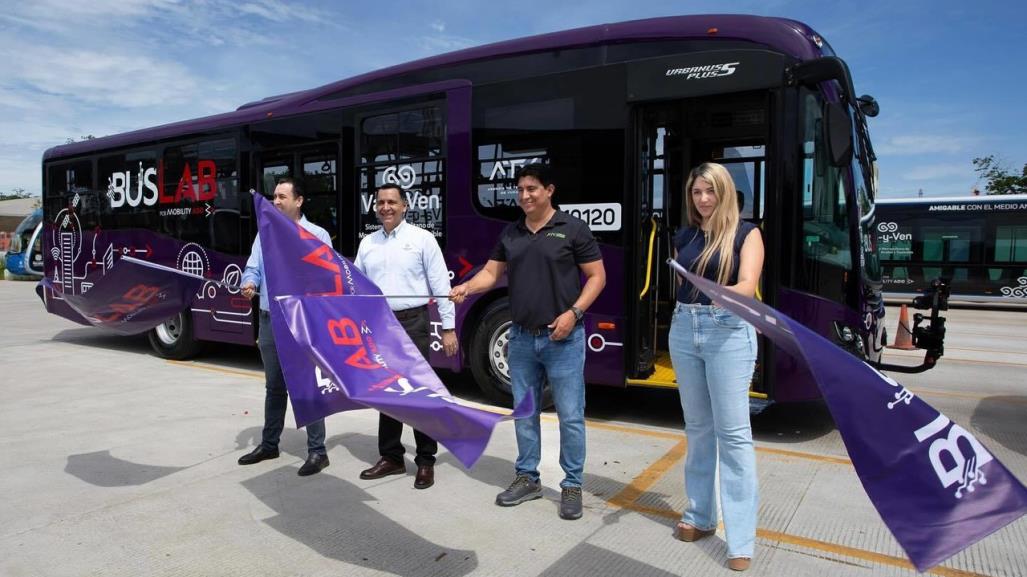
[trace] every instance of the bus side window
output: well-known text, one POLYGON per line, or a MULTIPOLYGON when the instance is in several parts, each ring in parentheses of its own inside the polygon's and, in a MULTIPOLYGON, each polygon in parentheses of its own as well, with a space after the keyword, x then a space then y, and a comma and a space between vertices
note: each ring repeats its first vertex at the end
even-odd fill
POLYGON ((850 227, 848 193, 845 176, 847 167, 839 168, 829 162, 825 139, 821 97, 811 92, 805 92, 804 139, 803 147, 802 180, 803 185, 801 215, 802 220, 801 251, 796 255, 799 259, 800 273, 796 278, 797 288, 842 303, 847 302, 849 272, 854 269, 850 227))
POLYGON ((852 270, 852 261, 848 220, 847 190, 842 169, 831 165, 827 158, 827 148, 824 139, 821 108, 816 97, 808 94, 806 132, 804 145, 803 210, 803 252, 806 257, 847 270, 852 270))

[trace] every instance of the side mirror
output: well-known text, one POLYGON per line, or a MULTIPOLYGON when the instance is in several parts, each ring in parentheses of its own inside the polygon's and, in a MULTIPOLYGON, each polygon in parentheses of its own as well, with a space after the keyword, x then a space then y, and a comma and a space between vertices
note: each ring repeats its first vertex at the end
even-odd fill
POLYGON ((838 58, 833 57, 824 57, 798 64, 786 70, 786 79, 789 85, 800 84, 813 86, 821 82, 836 80, 840 85, 843 97, 849 102, 854 104, 856 100, 850 72, 845 62, 838 58))
POLYGON ((880 107, 877 101, 871 95, 863 95, 858 98, 858 106, 865 116, 870 117, 876 117, 880 111, 880 107))
POLYGON ((826 141, 828 146, 829 157, 832 165, 836 167, 842 167, 847 166, 851 163, 853 155, 852 126, 851 119, 843 105, 833 102, 825 102, 823 114, 825 122, 826 141))

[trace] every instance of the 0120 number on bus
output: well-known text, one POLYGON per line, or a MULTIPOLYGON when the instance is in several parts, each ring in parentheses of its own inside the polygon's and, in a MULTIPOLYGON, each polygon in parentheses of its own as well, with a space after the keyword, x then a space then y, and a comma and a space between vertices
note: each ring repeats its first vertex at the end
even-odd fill
POLYGON ((560 209, 575 217, 584 221, 592 231, 616 231, 621 229, 621 205, 617 203, 564 204, 560 203, 560 209))

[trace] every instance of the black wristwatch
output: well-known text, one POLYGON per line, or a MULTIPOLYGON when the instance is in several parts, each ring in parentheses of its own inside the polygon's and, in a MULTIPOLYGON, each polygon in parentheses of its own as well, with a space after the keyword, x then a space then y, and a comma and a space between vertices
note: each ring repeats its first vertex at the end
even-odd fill
POLYGON ((569 310, 574 314, 575 320, 576 322, 580 322, 582 320, 584 313, 582 310, 575 306, 571 306, 569 310))

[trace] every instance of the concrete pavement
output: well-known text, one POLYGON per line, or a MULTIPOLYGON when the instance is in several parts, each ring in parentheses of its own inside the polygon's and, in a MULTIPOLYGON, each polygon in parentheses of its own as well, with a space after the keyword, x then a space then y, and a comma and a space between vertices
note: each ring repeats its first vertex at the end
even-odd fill
MULTIPOLYGON (((407 476, 361 482, 357 473, 376 459, 377 413, 360 411, 332 416, 327 421, 330 468, 305 479, 295 474, 305 455, 304 432, 286 427, 281 458, 242 468, 235 460, 259 440, 263 409, 263 380, 256 349, 223 348, 193 362, 168 362, 152 355, 144 338, 111 336, 44 313, 29 283, 0 282, 0 424, 0 576, 268 575, 726 575, 723 535, 689 545, 670 536, 684 500, 681 469, 686 447, 674 391, 590 389, 584 518, 573 522, 558 519, 559 480, 557 423, 553 414, 543 416, 543 498, 512 508, 496 508, 493 497, 512 480, 515 445, 512 422, 498 426, 485 457, 469 472, 442 449, 434 488, 414 490, 412 459, 407 476)), ((772 408, 754 420, 761 494, 757 551, 751 575, 913 575, 913 570, 869 503, 822 405, 772 408)), ((978 312, 952 311, 950 347, 968 349, 932 372, 898 379, 980 438, 1022 480, 1027 478, 1025 355, 1015 350, 1027 332, 1017 313, 1001 312, 993 319, 978 312), (974 331, 988 342, 974 344, 974 331)), ((934 570, 937 575, 1025 575, 1027 523, 1022 519, 934 570)), ((477 393, 458 377, 444 375, 456 394, 473 398, 477 393)))

